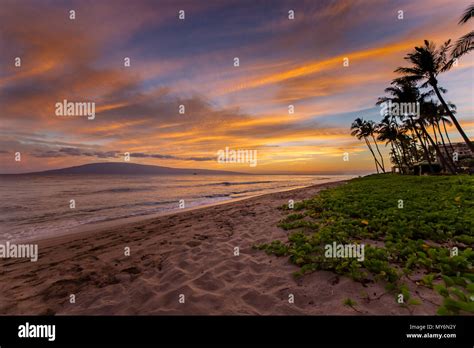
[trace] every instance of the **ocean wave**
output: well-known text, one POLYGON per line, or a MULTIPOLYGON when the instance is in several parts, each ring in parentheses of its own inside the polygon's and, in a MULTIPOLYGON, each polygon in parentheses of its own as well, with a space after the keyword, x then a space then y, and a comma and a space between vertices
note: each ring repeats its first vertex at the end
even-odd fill
POLYGON ((177 203, 177 201, 175 200, 169 200, 165 201, 160 201, 142 202, 130 203, 118 205, 107 206, 99 207, 91 209, 83 209, 77 212, 80 212, 78 213, 84 212, 88 213, 93 212, 111 209, 115 209, 128 208, 144 206, 156 206, 168 204, 177 203))
POLYGON ((150 187, 138 187, 134 188, 120 187, 116 187, 118 188, 114 188, 102 190, 91 192, 91 194, 95 194, 112 193, 135 192, 146 191, 150 190, 150 187))
POLYGON ((246 190, 236 191, 231 192, 231 195, 237 195, 245 193, 258 192, 266 192, 266 190, 258 189, 250 189, 246 190))
POLYGON ((248 185, 263 184, 270 183, 274 183, 279 181, 252 181, 250 182, 224 182, 210 183, 198 184, 194 183, 190 185, 180 185, 172 186, 173 189, 182 188, 194 188, 198 187, 219 186, 229 186, 248 185))
POLYGON ((226 197, 230 197, 231 194, 210 194, 212 195, 198 196, 195 198, 217 198, 226 197))
POLYGON ((261 184, 268 183, 272 183, 276 181, 250 181, 248 182, 223 182, 207 184, 203 185, 204 186, 228 186, 247 185, 261 184))
POLYGON ((16 223, 19 226, 24 226, 42 223, 49 223, 63 220, 64 218, 73 219, 82 219, 88 216, 92 213, 103 213, 106 211, 114 212, 118 209, 140 209, 139 207, 157 206, 178 203, 174 200, 169 200, 165 201, 141 202, 123 204, 117 205, 97 206, 89 208, 79 208, 72 210, 67 210, 60 214, 56 212, 52 212, 36 213, 34 216, 32 211, 27 216, 23 214, 7 217, 0 218, 0 222, 16 223))

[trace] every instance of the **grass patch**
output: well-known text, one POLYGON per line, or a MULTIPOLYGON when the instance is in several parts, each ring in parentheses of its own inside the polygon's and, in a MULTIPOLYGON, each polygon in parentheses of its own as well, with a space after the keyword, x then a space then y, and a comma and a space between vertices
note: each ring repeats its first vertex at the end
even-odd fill
MULTIPOLYGON (((301 268, 294 275, 299 276, 317 270, 330 270, 338 274, 347 275, 360 282, 386 281, 388 289, 404 294, 407 290, 401 279, 402 275, 423 274, 417 284, 438 291, 443 298, 443 305, 437 313, 442 314, 461 314, 465 312, 474 313, 474 271, 471 266, 474 260, 472 246, 474 242, 474 176, 428 176, 424 177, 392 175, 369 176, 352 180, 344 185, 325 190, 312 199, 297 203, 288 216, 278 225, 289 231, 288 242, 275 241, 255 247, 270 254, 289 257, 290 261, 301 268), (343 244, 365 243, 365 260, 360 262, 355 259, 325 258, 324 246, 334 242, 343 244)), ((413 298, 410 304, 419 304, 413 298)), ((404 299, 409 300, 409 295, 404 299)))

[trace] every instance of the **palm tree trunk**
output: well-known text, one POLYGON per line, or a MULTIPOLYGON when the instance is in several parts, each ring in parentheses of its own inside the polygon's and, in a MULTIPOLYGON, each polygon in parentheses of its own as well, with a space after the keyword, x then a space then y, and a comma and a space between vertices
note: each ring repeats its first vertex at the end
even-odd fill
POLYGON ((382 168, 381 168, 383 172, 384 173, 385 173, 384 160, 382 155, 380 151, 377 143, 375 138, 372 133, 371 135, 372 137, 376 146, 376 148, 381 159, 382 164, 382 168))
MULTIPOLYGON (((415 134, 420 142, 420 146, 421 144, 422 148, 425 148, 426 146, 426 140, 424 134, 419 134, 419 132, 417 132, 416 126, 415 124, 413 129, 415 134)), ((412 121, 413 123, 413 120, 412 121)))
POLYGON ((409 162, 408 164, 406 153, 407 155, 407 150, 404 145, 403 143, 403 139, 399 139, 400 143, 401 153, 403 161, 408 168, 409 166, 409 162))
POLYGON ((414 122, 412 117, 410 117, 411 123, 412 121, 413 129, 422 146, 425 158, 428 162, 429 164, 430 172, 433 173, 432 163, 430 157, 429 151, 422 139, 422 138, 418 131, 415 123, 414 122))
MULTIPOLYGON (((397 152, 399 160, 402 165, 405 163, 407 170, 410 166, 410 163, 407 162, 406 157, 404 160, 404 154, 401 147, 397 143, 395 139, 395 148, 397 152)), ((409 173, 404 169, 404 173, 407 174, 409 173)))
POLYGON ((474 145, 467 136, 461 126, 452 112, 444 100, 437 86, 437 83, 431 79, 430 78, 430 83, 434 90, 440 102, 441 102, 447 113, 450 117, 455 126, 465 142, 473 153, 474 153, 474 145))
POLYGON ((437 123, 438 132, 439 132, 441 139, 443 145, 444 151, 450 162, 454 169, 455 168, 456 170, 456 165, 452 157, 453 156, 449 156, 449 153, 443 136, 440 125, 439 120, 435 123, 437 123))
POLYGON ((417 139, 413 138, 412 141, 412 145, 410 149, 410 159, 411 163, 413 163, 419 161, 418 144, 418 143, 417 139))
POLYGON ((413 143, 413 147, 411 149, 411 159, 412 159, 411 163, 417 162, 421 160, 420 159, 419 154, 417 150, 418 142, 419 141, 416 136, 416 135, 412 129, 410 128, 409 127, 410 133, 411 131, 410 138, 411 142, 413 143))
POLYGON ((439 144, 438 137, 437 139, 437 134, 435 129, 435 125, 434 122, 435 124, 434 120, 431 124, 433 132, 435 139, 436 144, 439 144))
POLYGON ((367 145, 370 151, 371 152, 375 162, 377 173, 379 173, 379 167, 377 167, 381 164, 379 164, 375 155, 371 147, 370 143, 366 137, 364 137, 365 142, 366 140, 366 145, 367 145))
POLYGON ((429 147, 429 142, 425 133, 423 131, 422 134, 421 134, 425 145, 428 149, 429 147))
POLYGON ((394 146, 393 141, 390 141, 391 146, 395 161, 398 167, 401 174, 405 174, 404 172, 404 168, 403 170, 402 165, 398 157, 396 148, 394 146))
MULTIPOLYGON (((409 168, 411 167, 411 163, 408 162, 406 158, 404 146, 403 148, 403 142, 404 141, 400 140, 400 145, 398 145, 396 141, 398 139, 395 139, 395 146, 398 151, 399 155, 400 161, 405 163, 408 169, 409 168)), ((395 125, 396 132, 397 134, 401 134, 399 130, 399 126, 396 117, 392 117, 392 119, 395 125)))
POLYGON ((423 124, 420 121, 419 125, 420 124, 422 130, 425 134, 427 138, 428 139, 435 150, 442 163, 452 174, 456 174, 456 173, 455 169, 452 168, 443 155, 440 150, 438 146, 434 141, 430 135, 427 131, 423 124))
POLYGON ((454 153, 454 148, 450 139, 449 135, 447 131, 446 123, 443 118, 442 121, 444 129, 448 142, 453 153, 454 153))

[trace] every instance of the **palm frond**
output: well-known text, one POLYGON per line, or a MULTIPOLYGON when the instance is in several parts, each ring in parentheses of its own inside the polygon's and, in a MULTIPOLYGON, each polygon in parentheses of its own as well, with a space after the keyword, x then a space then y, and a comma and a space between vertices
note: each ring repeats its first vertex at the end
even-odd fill
POLYGON ((416 81, 424 78, 423 73, 419 69, 410 67, 400 67, 395 70, 396 74, 397 73, 409 75, 404 77, 405 79, 409 79, 413 81, 416 81))
POLYGON ((461 18, 458 24, 463 24, 465 23, 473 17, 474 11, 474 4, 472 4, 466 9, 461 18))
POLYGON ((469 52, 474 49, 474 31, 472 31, 458 39, 452 50, 451 55, 452 59, 457 58, 469 52))

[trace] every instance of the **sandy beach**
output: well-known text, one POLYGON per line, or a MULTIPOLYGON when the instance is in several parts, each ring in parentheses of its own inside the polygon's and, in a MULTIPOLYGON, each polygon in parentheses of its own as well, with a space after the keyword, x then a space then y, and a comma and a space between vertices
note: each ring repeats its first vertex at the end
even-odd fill
POLYGON ((287 232, 276 225, 287 213, 277 208, 292 199, 296 201, 312 197, 324 188, 345 184, 339 182, 319 185, 288 191, 269 194, 229 203, 191 210, 146 220, 39 241, 39 258, 37 262, 21 259, 0 259, 0 314, 93 315, 207 315, 329 315, 391 314, 400 315, 435 313, 439 299, 413 289, 414 293, 427 298, 423 305, 408 309, 396 305, 393 294, 386 293, 383 284, 362 285, 346 277, 322 270, 297 279, 291 274, 298 269, 289 263, 287 258, 278 258, 253 249, 253 245, 278 239, 285 240, 287 232), (342 305, 347 297, 357 300, 356 309, 342 305), (124 254, 125 247, 130 248, 130 257, 124 254), (294 296, 294 304, 288 301, 290 293, 294 296), (70 294, 75 295, 75 303, 70 303, 70 294), (234 255, 235 247, 239 247, 239 256, 234 255))

